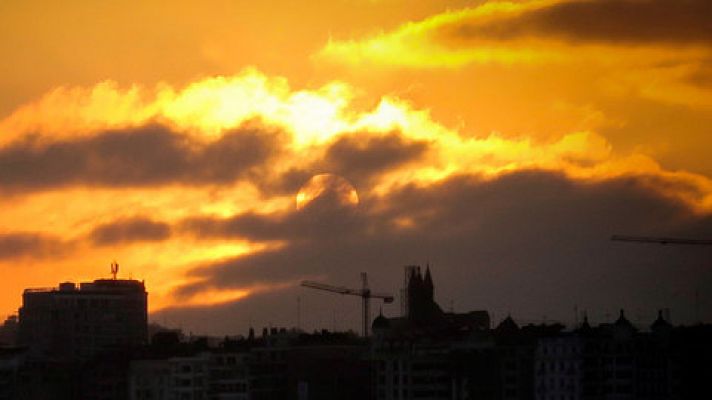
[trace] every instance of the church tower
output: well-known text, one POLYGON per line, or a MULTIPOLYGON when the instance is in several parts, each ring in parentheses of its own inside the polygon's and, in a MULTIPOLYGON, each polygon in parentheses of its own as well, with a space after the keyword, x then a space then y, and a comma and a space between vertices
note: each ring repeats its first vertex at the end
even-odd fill
POLYGON ((434 300, 434 285, 428 264, 424 277, 421 271, 420 267, 413 268, 408 283, 408 318, 415 323, 423 325, 430 325, 437 324, 442 318, 443 312, 434 300))
POLYGON ((433 302, 434 300, 434 287, 429 266, 428 264, 426 267, 426 271, 423 283, 424 296, 428 301, 433 302))

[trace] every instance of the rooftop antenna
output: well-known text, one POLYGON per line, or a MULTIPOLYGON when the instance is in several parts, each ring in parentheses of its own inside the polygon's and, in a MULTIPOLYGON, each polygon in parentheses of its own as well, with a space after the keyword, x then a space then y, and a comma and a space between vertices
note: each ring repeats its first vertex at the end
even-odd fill
POLYGON ((114 260, 111 264, 111 273, 114 281, 115 279, 116 281, 119 268, 119 264, 115 261, 114 260))
POLYGON ((297 296, 297 328, 300 332, 301 330, 301 300, 299 296, 297 296))

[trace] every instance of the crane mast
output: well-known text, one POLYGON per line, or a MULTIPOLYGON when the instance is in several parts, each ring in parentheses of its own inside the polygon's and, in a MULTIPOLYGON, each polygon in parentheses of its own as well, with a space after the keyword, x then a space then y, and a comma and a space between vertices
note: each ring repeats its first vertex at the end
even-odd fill
POLYGON ((362 287, 359 289, 354 289, 341 286, 335 286, 319 282, 311 281, 308 280, 302 281, 301 286, 314 289, 321 290, 344 295, 352 295, 362 297, 362 325, 363 336, 367 337, 369 333, 370 311, 370 298, 377 298, 382 299, 384 303, 392 303, 394 299, 392 295, 384 293, 372 293, 369 287, 367 273, 363 272, 361 273, 362 287))

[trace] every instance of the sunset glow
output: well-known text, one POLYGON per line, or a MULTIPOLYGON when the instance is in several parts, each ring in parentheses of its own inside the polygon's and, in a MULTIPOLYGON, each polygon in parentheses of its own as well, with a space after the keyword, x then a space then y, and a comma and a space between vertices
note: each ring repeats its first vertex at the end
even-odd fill
MULTIPOLYGON (((712 39, 702 16, 709 8, 692 1, 670 7, 680 18, 658 24, 660 1, 612 1, 618 7, 640 7, 640 21, 622 21, 594 2, 573 0, 406 2, 408 1, 336 1, 324 6, 308 1, 297 13, 290 2, 181 2, 164 11, 159 1, 117 9, 73 2, 64 10, 47 9, 41 0, 2 5, 0 53, 0 251, 0 315, 15 314, 24 288, 51 286, 66 280, 83 281, 109 276, 109 262, 118 259, 124 275, 147 282, 151 312, 218 307, 250 301, 287 289, 306 278, 356 279, 359 271, 339 265, 338 256, 355 258, 365 270, 386 271, 369 256, 392 250, 393 259, 412 244, 414 259, 454 264, 457 245, 470 252, 476 242, 456 235, 477 231, 496 237, 497 226, 540 227, 540 219, 526 223, 527 212, 513 213, 514 203, 534 209, 570 190, 572 202, 600 196, 607 210, 619 207, 616 195, 606 196, 607 191, 637 191, 629 196, 671 220, 627 225, 617 216, 598 210, 607 230, 655 229, 708 234, 712 209, 712 39), (524 195, 511 189, 529 179, 545 181, 524 195), (55 21, 59 12, 70 23, 36 26, 43 20, 55 21), (310 203, 333 194, 337 204, 310 203), (487 210, 473 217, 462 210, 487 210)), ((512 286, 522 283, 495 261, 477 272, 512 286)), ((380 282, 399 285, 399 264, 380 282)), ((453 277, 452 297, 470 295, 453 277)), ((581 206, 565 204, 552 206, 550 214, 581 206)), ((484 257, 511 249, 478 249, 484 257)), ((204 329, 222 333, 221 322, 204 329)), ((293 309, 293 293, 283 308, 293 309)), ((593 241, 582 232, 580 244, 593 241)))

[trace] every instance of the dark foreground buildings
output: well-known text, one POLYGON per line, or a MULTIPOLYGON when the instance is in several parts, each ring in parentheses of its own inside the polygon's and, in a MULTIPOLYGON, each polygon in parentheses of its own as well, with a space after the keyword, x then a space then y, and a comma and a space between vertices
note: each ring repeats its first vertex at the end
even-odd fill
POLYGON ((29 290, 25 294, 19 320, 7 320, 8 332, 16 332, 21 346, 0 346, 0 399, 223 399, 228 400, 301 399, 498 399, 563 400, 701 399, 712 398, 712 326, 672 327, 661 314, 648 328, 640 329, 629 322, 622 311, 617 320, 591 327, 587 320, 570 331, 557 324, 519 326, 510 316, 492 328, 488 312, 451 313, 443 311, 434 300, 434 285, 430 270, 408 267, 404 315, 393 319, 380 315, 372 323, 373 337, 366 339, 351 333, 316 332, 311 335, 294 329, 263 329, 259 335, 251 329, 247 337, 217 339, 183 337, 178 331, 159 330, 146 345, 146 292, 140 281, 100 280, 77 286, 65 284, 50 290, 29 290))
POLYGON ((408 311, 405 317, 388 319, 380 315, 373 323, 374 336, 370 356, 373 361, 375 397, 380 400, 413 399, 498 399, 571 400, 695 399, 712 398, 712 326, 673 327, 660 314, 647 331, 640 331, 627 320, 622 309, 616 321, 593 327, 586 320, 572 331, 564 331, 564 325, 528 325, 521 328, 510 316, 490 330, 488 314, 483 311, 460 314, 444 313, 433 299, 433 282, 428 268, 423 275, 417 267, 411 270, 408 286, 408 311))
POLYGON ((147 344, 147 293, 142 282, 134 280, 112 279, 101 279, 77 285, 71 282, 61 283, 58 288, 40 289, 26 289, 23 295, 23 303, 19 311, 18 344, 28 347, 32 355, 60 359, 86 359, 98 354, 147 344))
POLYGON ((70 282, 61 283, 58 288, 28 289, 24 291, 17 325, 15 347, 5 347, 0 350, 0 389, 0 398, 35 399, 125 398, 127 383, 125 373, 131 354, 148 343, 147 320, 147 294, 143 282, 134 280, 112 279, 100 279, 76 285, 70 282))

